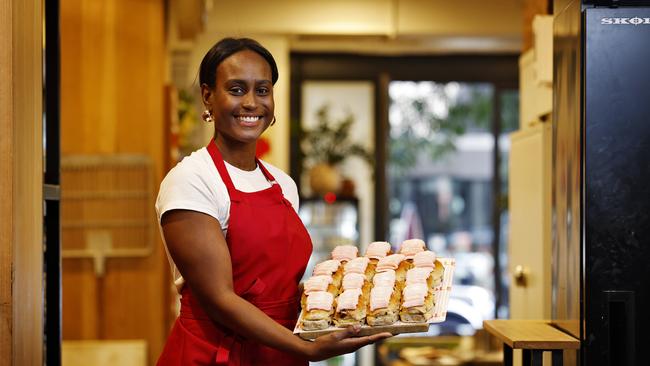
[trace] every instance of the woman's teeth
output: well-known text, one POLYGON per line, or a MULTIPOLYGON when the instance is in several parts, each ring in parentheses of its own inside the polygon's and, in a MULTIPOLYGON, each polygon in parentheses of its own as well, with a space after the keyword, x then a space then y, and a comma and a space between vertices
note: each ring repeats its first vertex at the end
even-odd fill
POLYGON ((260 118, 260 116, 240 116, 237 118, 241 120, 244 122, 255 122, 259 120, 260 118))

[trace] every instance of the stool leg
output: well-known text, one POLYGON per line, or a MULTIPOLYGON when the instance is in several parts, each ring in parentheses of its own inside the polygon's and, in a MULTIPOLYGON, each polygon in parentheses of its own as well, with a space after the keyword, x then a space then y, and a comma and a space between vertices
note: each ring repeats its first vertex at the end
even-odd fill
POLYGON ((531 350, 529 349, 522 349, 522 365, 526 366, 530 366, 531 364, 531 350))
POLYGON ((543 350, 533 350, 532 353, 532 365, 535 366, 542 366, 543 364, 543 350))
POLYGON ((503 346, 503 365, 506 366, 512 366, 513 364, 513 349, 508 345, 504 343, 503 346))
POLYGON ((563 364, 563 351, 561 350, 553 350, 552 353, 552 366, 562 366, 563 364))

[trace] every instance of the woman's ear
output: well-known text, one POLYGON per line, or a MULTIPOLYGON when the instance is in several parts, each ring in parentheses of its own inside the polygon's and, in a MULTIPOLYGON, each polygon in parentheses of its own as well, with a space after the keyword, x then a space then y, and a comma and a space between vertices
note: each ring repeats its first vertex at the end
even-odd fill
POLYGON ((213 91, 207 84, 203 83, 202 85, 201 83, 201 89, 202 99, 203 103, 206 107, 210 105, 211 103, 210 99, 213 93, 213 91))

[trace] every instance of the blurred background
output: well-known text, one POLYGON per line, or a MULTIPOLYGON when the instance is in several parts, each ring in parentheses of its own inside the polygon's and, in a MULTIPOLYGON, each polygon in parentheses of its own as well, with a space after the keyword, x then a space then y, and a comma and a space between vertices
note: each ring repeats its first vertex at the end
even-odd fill
MULTIPOLYGON (((69 0, 46 2, 42 15, 47 25, 42 54, 47 55, 46 38, 59 43, 60 80, 51 81, 49 94, 60 101, 60 121, 52 117, 48 128, 58 128, 60 140, 45 134, 47 160, 59 163, 60 207, 51 208, 43 224, 60 222, 60 309, 56 309, 57 298, 48 304, 50 317, 61 316, 62 355, 63 365, 154 365, 178 311, 178 300, 158 230, 153 204, 162 178, 183 157, 207 144, 212 135, 212 126, 201 121, 202 106, 198 85, 198 66, 207 49, 224 36, 251 37, 261 42, 275 57, 281 75, 274 89, 277 123, 266 132, 258 147, 258 156, 291 174, 298 184, 301 198, 300 214, 315 243, 308 270, 339 244, 355 244, 363 254, 370 241, 387 240, 396 248, 406 238, 421 238, 440 256, 456 258, 457 265, 446 323, 434 324, 426 334, 403 335, 353 354, 318 363, 322 365, 433 365, 500 364, 500 352, 481 328, 483 320, 508 317, 549 318, 550 286, 541 276, 526 288, 514 289, 511 267, 522 258, 536 257, 540 268, 549 263, 549 238, 545 221, 531 211, 530 221, 521 226, 534 238, 513 255, 510 251, 511 151, 517 147, 511 133, 531 129, 532 136, 547 136, 551 106, 552 0, 466 0, 451 2, 432 0, 273 0, 69 0)), ((545 189, 520 182, 527 189, 520 197, 541 202, 545 189)), ((522 164, 536 166, 532 151, 522 164)), ((45 240, 55 243, 57 234, 50 231, 45 240)), ((541 172, 540 182, 551 174, 541 172)))

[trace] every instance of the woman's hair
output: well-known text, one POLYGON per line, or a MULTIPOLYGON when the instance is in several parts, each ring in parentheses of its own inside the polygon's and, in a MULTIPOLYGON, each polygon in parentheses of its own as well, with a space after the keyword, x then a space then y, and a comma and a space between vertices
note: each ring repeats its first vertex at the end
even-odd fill
POLYGON ((205 84, 211 88, 214 88, 216 83, 216 72, 217 68, 221 62, 230 56, 242 50, 250 50, 255 52, 265 59, 271 68, 272 78, 272 83, 275 84, 278 79, 278 71, 276 63, 272 55, 268 50, 255 40, 248 38, 232 38, 228 37, 218 41, 206 54, 201 62, 199 74, 199 81, 201 85, 205 84))

